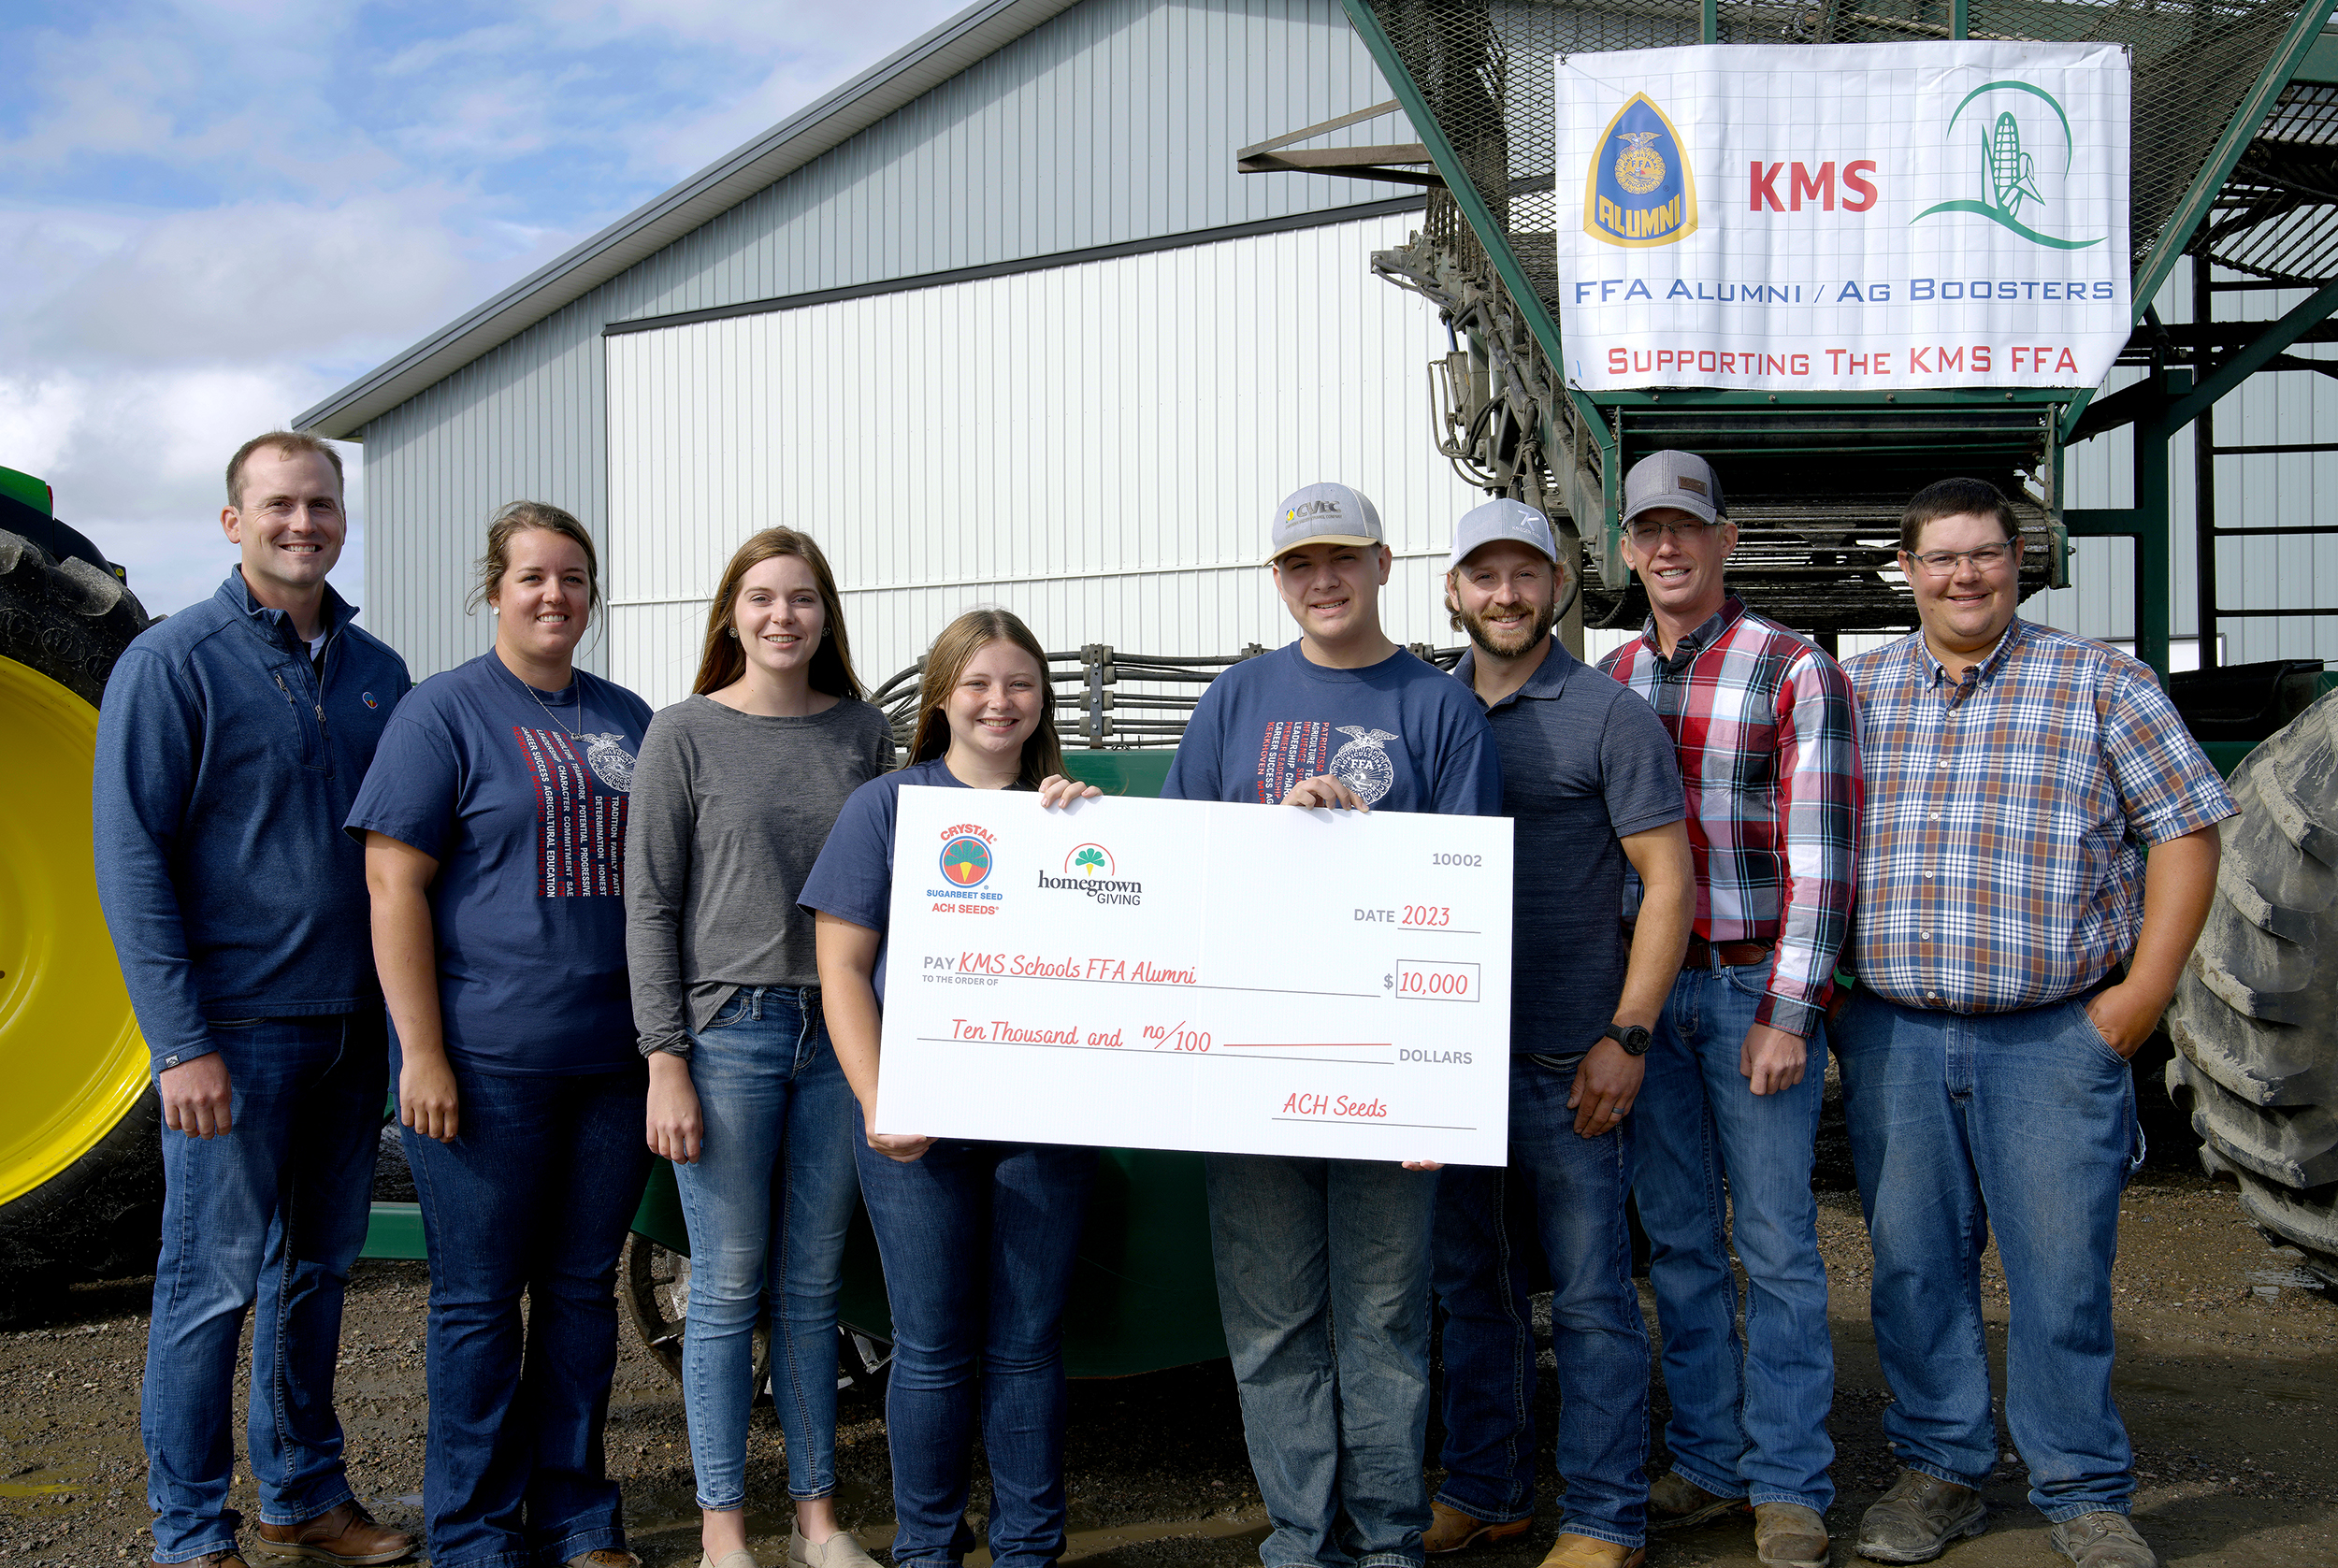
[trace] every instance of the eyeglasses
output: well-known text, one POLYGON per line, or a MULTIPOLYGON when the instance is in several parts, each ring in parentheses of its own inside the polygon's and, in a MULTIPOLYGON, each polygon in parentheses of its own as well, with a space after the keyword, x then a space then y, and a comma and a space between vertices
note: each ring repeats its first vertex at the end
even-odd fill
POLYGON ((1692 520, 1675 523, 1634 522, 1627 530, 1634 545, 1643 549, 1655 549, 1663 536, 1669 535, 1684 545, 1695 545, 1704 538, 1714 525, 1692 520))
POLYGON ((1951 575, 1960 561, 1970 560, 1975 568, 1983 571, 1992 570, 2003 565, 2014 554, 2011 541, 2001 541, 1969 550, 1956 552, 1940 551, 1912 554, 1908 557, 1921 565, 1928 574, 1938 577, 1951 575))

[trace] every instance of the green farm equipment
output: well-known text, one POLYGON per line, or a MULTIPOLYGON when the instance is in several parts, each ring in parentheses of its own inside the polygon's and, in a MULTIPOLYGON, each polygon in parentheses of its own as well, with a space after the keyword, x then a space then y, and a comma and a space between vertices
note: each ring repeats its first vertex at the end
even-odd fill
POLYGON ((0 1283, 151 1266, 159 1213, 158 1101, 148 1079, 146 1056, 97 902, 91 852, 91 784, 98 706, 112 662, 149 620, 119 572, 84 536, 54 518, 50 486, 29 475, 0 468, 0 737, 6 738, 17 784, 0 821, 0 1065, 10 1088, 0 1100, 0 1283))

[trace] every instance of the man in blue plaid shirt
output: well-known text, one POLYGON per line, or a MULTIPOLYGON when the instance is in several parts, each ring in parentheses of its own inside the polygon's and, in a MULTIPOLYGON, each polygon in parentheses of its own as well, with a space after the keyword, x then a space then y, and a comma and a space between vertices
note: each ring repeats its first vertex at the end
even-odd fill
POLYGON ((1847 663, 1859 706, 1866 787, 1850 955, 1860 986, 1833 1032, 1859 1187, 1876 1257, 1870 1306, 1880 1358, 1895 1398, 1883 1421, 1905 1469, 1861 1522, 1857 1551, 1883 1563, 1924 1562, 1987 1523, 1980 1488, 1998 1458, 1979 1289, 1981 1253, 1993 1230, 2012 1302, 2006 1419, 2057 1548, 2081 1568, 2155 1568, 2157 1558, 2129 1524, 2133 1454, 2111 1393, 2114 1344, 2110 1292, 2121 1192, 2143 1153, 2129 1058, 2152 1032, 2205 920, 2216 876, 2219 823, 2235 806, 2147 667, 2112 648, 2015 617, 2022 541, 2011 506, 1988 482, 1951 479, 1919 492, 1903 515, 1898 560, 1915 595, 1920 632, 1847 663))

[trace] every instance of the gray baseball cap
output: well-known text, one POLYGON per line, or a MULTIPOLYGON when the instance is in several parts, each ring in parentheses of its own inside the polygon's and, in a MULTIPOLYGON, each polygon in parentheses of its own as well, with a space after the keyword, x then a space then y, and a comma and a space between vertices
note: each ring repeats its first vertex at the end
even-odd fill
POLYGON ((1270 530, 1270 548, 1265 561, 1271 566, 1286 552, 1302 544, 1319 541, 1369 546, 1385 545, 1384 534, 1378 511, 1367 497, 1348 485, 1322 482, 1304 487, 1284 499, 1277 508, 1270 530))
POLYGON ((1473 509, 1457 521, 1448 570, 1460 567, 1471 553, 1490 542, 1507 540, 1525 544, 1557 563, 1558 553, 1551 526, 1543 513, 1515 499, 1500 498, 1473 509))
POLYGON ((1723 490, 1715 473, 1704 459, 1688 452, 1667 450, 1654 453, 1636 464, 1625 475, 1622 524, 1627 526, 1638 514, 1656 508, 1675 508, 1710 524, 1724 520, 1726 511, 1723 490))

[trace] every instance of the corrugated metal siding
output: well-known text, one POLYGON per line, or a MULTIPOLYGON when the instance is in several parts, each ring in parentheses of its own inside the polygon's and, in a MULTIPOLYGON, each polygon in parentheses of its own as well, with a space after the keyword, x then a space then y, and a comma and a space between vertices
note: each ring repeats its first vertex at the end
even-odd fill
MULTIPOLYGON (((1236 148, 1382 101, 1391 94, 1334 0, 1087 0, 365 427, 370 626, 403 650, 418 675, 449 667, 487 645, 484 626, 461 614, 462 580, 494 507, 523 496, 570 508, 599 534, 608 517, 601 327, 608 323, 989 264, 1385 199, 1391 186, 1294 175, 1238 176, 1233 165, 1236 148)), ((1334 132, 1324 146, 1410 139, 1400 115, 1334 132)), ((806 367, 807 381, 833 372, 833 364, 806 367)))
MULTIPOLYGON (((2224 608, 2338 608, 2338 539, 2328 535, 2219 540, 2218 599, 2224 608)), ((2338 453, 2226 455, 2216 459, 2216 519, 2221 526, 2280 526, 2331 522, 2316 502, 2338 491, 2338 453)), ((2338 388, 2318 373, 2279 372, 2255 375, 2216 408, 2216 440, 2226 446, 2338 441, 2338 388)), ((2086 539, 2075 542, 2071 588, 2035 596, 2024 614, 2093 637, 2129 640, 2135 634, 2133 547, 2126 540, 2086 539)), ((2233 664, 2277 658, 2317 657, 2338 661, 2338 617, 2225 620, 2222 661, 2233 664)), ((2173 577, 2172 634, 2187 639, 2198 635, 2193 438, 2187 428, 2171 445, 2173 577)), ((2124 427, 2072 449, 2065 499, 2068 506, 2114 508, 2132 505, 2132 429, 2124 427)), ((2303 301, 2306 292, 2264 291, 2216 295, 2215 319, 2271 322, 2303 301)), ((2189 268, 2185 268, 2163 289, 2156 304, 2163 320, 2193 320, 2189 268)), ((2119 369, 2106 384, 2105 396, 2135 382, 2142 372, 2119 369)), ((2309 357, 2326 352, 2309 347, 2291 352, 2309 357)))
POLYGON ((1426 416, 1424 362, 1444 345, 1433 310, 1369 276, 1368 252, 1402 240, 1410 220, 1400 216, 1333 225, 628 336, 610 340, 612 674, 661 706, 687 690, 710 593, 732 550, 758 527, 787 523, 818 537, 840 578, 859 672, 872 683, 912 663, 948 618, 977 603, 1007 604, 1053 649, 1103 641, 1142 653, 1203 655, 1289 640, 1291 626, 1261 562, 1273 503, 1301 483, 1330 477, 1357 484, 1379 505, 1399 563, 1382 601, 1385 624, 1399 640, 1450 640, 1436 589, 1452 520, 1479 498, 1432 450, 1426 416))

